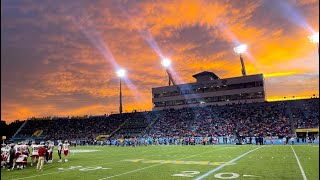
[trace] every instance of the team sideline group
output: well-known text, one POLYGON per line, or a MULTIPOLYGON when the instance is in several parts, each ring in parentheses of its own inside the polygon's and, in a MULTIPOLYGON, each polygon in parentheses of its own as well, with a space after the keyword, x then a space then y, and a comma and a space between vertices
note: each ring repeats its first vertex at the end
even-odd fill
MULTIPOLYGON (((3 169, 7 168, 8 172, 15 169, 24 169, 28 164, 28 157, 31 156, 30 166, 36 165, 37 171, 42 171, 44 163, 53 163, 54 141, 48 141, 46 142, 42 142, 38 143, 34 142, 28 145, 25 141, 17 144, 11 143, 13 144, 2 144, 1 151, 1 166, 3 169), (29 148, 31 148, 31 154, 29 148)), ((64 161, 68 163, 69 147, 70 145, 68 141, 64 141, 63 144, 60 140, 58 143, 58 154, 59 158, 58 162, 62 162, 62 151, 65 157, 64 161)))

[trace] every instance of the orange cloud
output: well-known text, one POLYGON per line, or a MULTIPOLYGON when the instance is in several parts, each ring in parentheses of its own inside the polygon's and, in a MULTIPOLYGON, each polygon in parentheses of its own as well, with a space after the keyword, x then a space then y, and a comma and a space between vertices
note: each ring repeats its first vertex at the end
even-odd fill
MULTIPOLYGON (((151 88, 167 85, 167 74, 161 66, 159 56, 150 44, 156 42, 162 53, 173 60, 172 67, 181 82, 194 82, 192 75, 201 71, 212 71, 222 78, 242 75, 239 57, 233 50, 236 41, 248 44, 248 52, 243 56, 248 74, 264 73, 266 77, 267 97, 272 98, 288 96, 309 96, 319 91, 319 61, 316 46, 308 41, 307 37, 309 32, 281 17, 281 13, 274 12, 274 8, 264 1, 213 1, 209 0, 179 1, 137 1, 133 4, 130 0, 116 1, 80 1, 61 4, 54 1, 46 1, 40 5, 29 1, 7 1, 3 3, 1 31, 6 35, 1 39, 3 52, 1 64, 2 68, 2 119, 9 121, 36 116, 67 116, 91 114, 104 114, 118 111, 119 92, 119 80, 115 75, 115 68, 110 59, 105 55, 106 47, 110 50, 117 64, 127 70, 131 85, 123 84, 124 106, 125 111, 152 109, 151 88), (149 43, 139 34, 141 30, 149 32, 155 42, 149 43), (87 36, 81 30, 79 23, 86 31, 93 32, 87 36), (269 16, 271 9, 273 14, 269 16)), ((290 1, 300 12, 310 26, 317 30, 319 18, 319 0, 309 0, 307 1, 290 1)))

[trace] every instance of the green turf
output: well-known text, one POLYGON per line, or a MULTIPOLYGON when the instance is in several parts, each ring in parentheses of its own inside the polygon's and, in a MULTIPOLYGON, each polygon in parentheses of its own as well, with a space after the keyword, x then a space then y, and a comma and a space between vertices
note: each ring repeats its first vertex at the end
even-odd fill
MULTIPOLYGON (((275 179, 301 180, 303 178, 296 159, 290 145, 260 146, 250 145, 238 146, 226 146, 221 145, 217 146, 152 146, 134 147, 105 147, 93 146, 72 148, 71 150, 101 150, 96 152, 71 153, 69 162, 65 163, 58 163, 56 151, 53 164, 45 164, 44 171, 40 172, 36 171, 35 167, 28 167, 22 170, 15 170, 11 171, 1 170, 1 179, 5 180, 10 179, 91 179, 95 180, 102 179, 178 179, 195 179, 220 166, 225 162, 232 160, 242 155, 251 150, 256 150, 240 158, 231 165, 227 165, 203 178, 204 179, 219 179, 218 176, 225 177, 235 176, 235 179, 246 179, 250 180, 257 179, 261 180, 268 179, 277 180, 275 179), (181 171, 193 171, 194 175, 189 174, 190 177, 176 176, 172 175, 184 175, 181 171), (75 168, 69 170, 70 166, 80 166, 87 169, 75 168), (158 161, 160 160, 172 160, 170 161, 158 161)), ((314 180, 319 179, 319 145, 314 145, 304 146, 296 145, 291 147, 293 147, 299 159, 308 180, 314 180)))

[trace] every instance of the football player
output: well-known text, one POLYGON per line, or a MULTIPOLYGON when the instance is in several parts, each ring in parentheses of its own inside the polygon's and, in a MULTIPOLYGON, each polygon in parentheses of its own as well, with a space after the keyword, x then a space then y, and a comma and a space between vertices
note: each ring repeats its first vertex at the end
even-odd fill
POLYGON ((54 147, 54 142, 53 141, 49 141, 48 148, 48 163, 52 163, 52 155, 54 147))
POLYGON ((69 148, 70 145, 67 140, 66 140, 63 145, 63 149, 65 157, 65 162, 68 162, 69 148))
POLYGON ((7 147, 6 144, 2 144, 1 149, 1 165, 3 168, 4 169, 5 169, 7 162, 7 160, 9 152, 7 147))
POLYGON ((59 161, 57 162, 62 162, 61 155, 63 147, 63 145, 61 141, 59 141, 58 146, 58 151, 59 161))
POLYGON ((39 151, 40 145, 37 144, 33 141, 31 145, 32 152, 31 153, 31 166, 33 166, 33 163, 37 162, 39 158, 38 149, 39 151))

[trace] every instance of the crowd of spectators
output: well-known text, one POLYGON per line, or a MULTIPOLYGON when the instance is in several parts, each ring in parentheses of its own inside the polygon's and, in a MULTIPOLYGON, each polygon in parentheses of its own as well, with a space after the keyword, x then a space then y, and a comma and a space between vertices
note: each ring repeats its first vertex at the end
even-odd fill
POLYGON ((259 135, 268 136, 277 136, 281 137, 291 135, 292 131, 290 125, 289 115, 287 111, 287 106, 286 102, 273 102, 269 103, 260 103, 247 105, 242 107, 242 109, 244 116, 241 117, 239 124, 238 130, 239 136, 261 136, 259 135))
POLYGON ((126 121, 130 115, 124 114, 120 115, 100 116, 87 117, 85 118, 54 118, 46 120, 28 120, 25 126, 21 130, 16 137, 28 137, 33 135, 37 131, 42 131, 40 135, 45 137, 47 139, 66 139, 70 140, 75 139, 94 139, 96 136, 101 135, 109 134, 116 130, 119 125, 126 121))
POLYGON ((318 127, 319 125, 319 99, 310 99, 308 100, 292 101, 291 106, 291 110, 293 115, 294 123, 294 127, 297 128, 311 128, 318 127))
POLYGON ((309 100, 299 100, 292 102, 286 101, 243 104, 237 104, 221 106, 211 106, 176 109, 169 109, 158 111, 142 112, 138 112, 119 114, 115 114, 108 116, 93 116, 78 118, 49 118, 46 120, 29 120, 16 137, 31 137, 38 129, 42 131, 41 136, 45 136, 48 139, 70 139, 93 140, 99 135, 111 135, 112 138, 162 138, 166 139, 170 138, 213 137, 229 137, 233 135, 243 137, 272 136, 284 137, 293 135, 291 127, 318 127, 319 117, 319 104, 318 99, 313 99, 309 100), (294 117, 294 126, 291 126, 290 117, 294 117))
POLYGON ((157 111, 160 115, 157 120, 153 125, 149 133, 149 135, 155 136, 158 137, 165 137, 169 136, 171 137, 176 136, 180 137, 182 136, 191 135, 190 126, 191 120, 193 119, 194 115, 191 108, 183 108, 185 109, 180 109, 174 110, 176 109, 170 109, 161 111, 157 111))
POLYGON ((291 135, 289 116, 286 111, 287 107, 285 102, 274 102, 270 103, 239 104, 221 106, 209 106, 203 107, 187 108, 176 110, 171 109, 169 110, 164 110, 163 114, 155 124, 149 134, 149 135, 166 137, 181 136, 220 136, 237 134, 239 136, 260 136, 261 134, 264 136, 282 136, 291 135))
POLYGON ((131 117, 120 126, 118 131, 112 136, 116 138, 119 137, 137 137, 141 136, 141 134, 146 132, 147 128, 152 124, 152 122, 156 120, 159 115, 160 114, 150 111, 152 112, 141 112, 133 113, 131 117))

